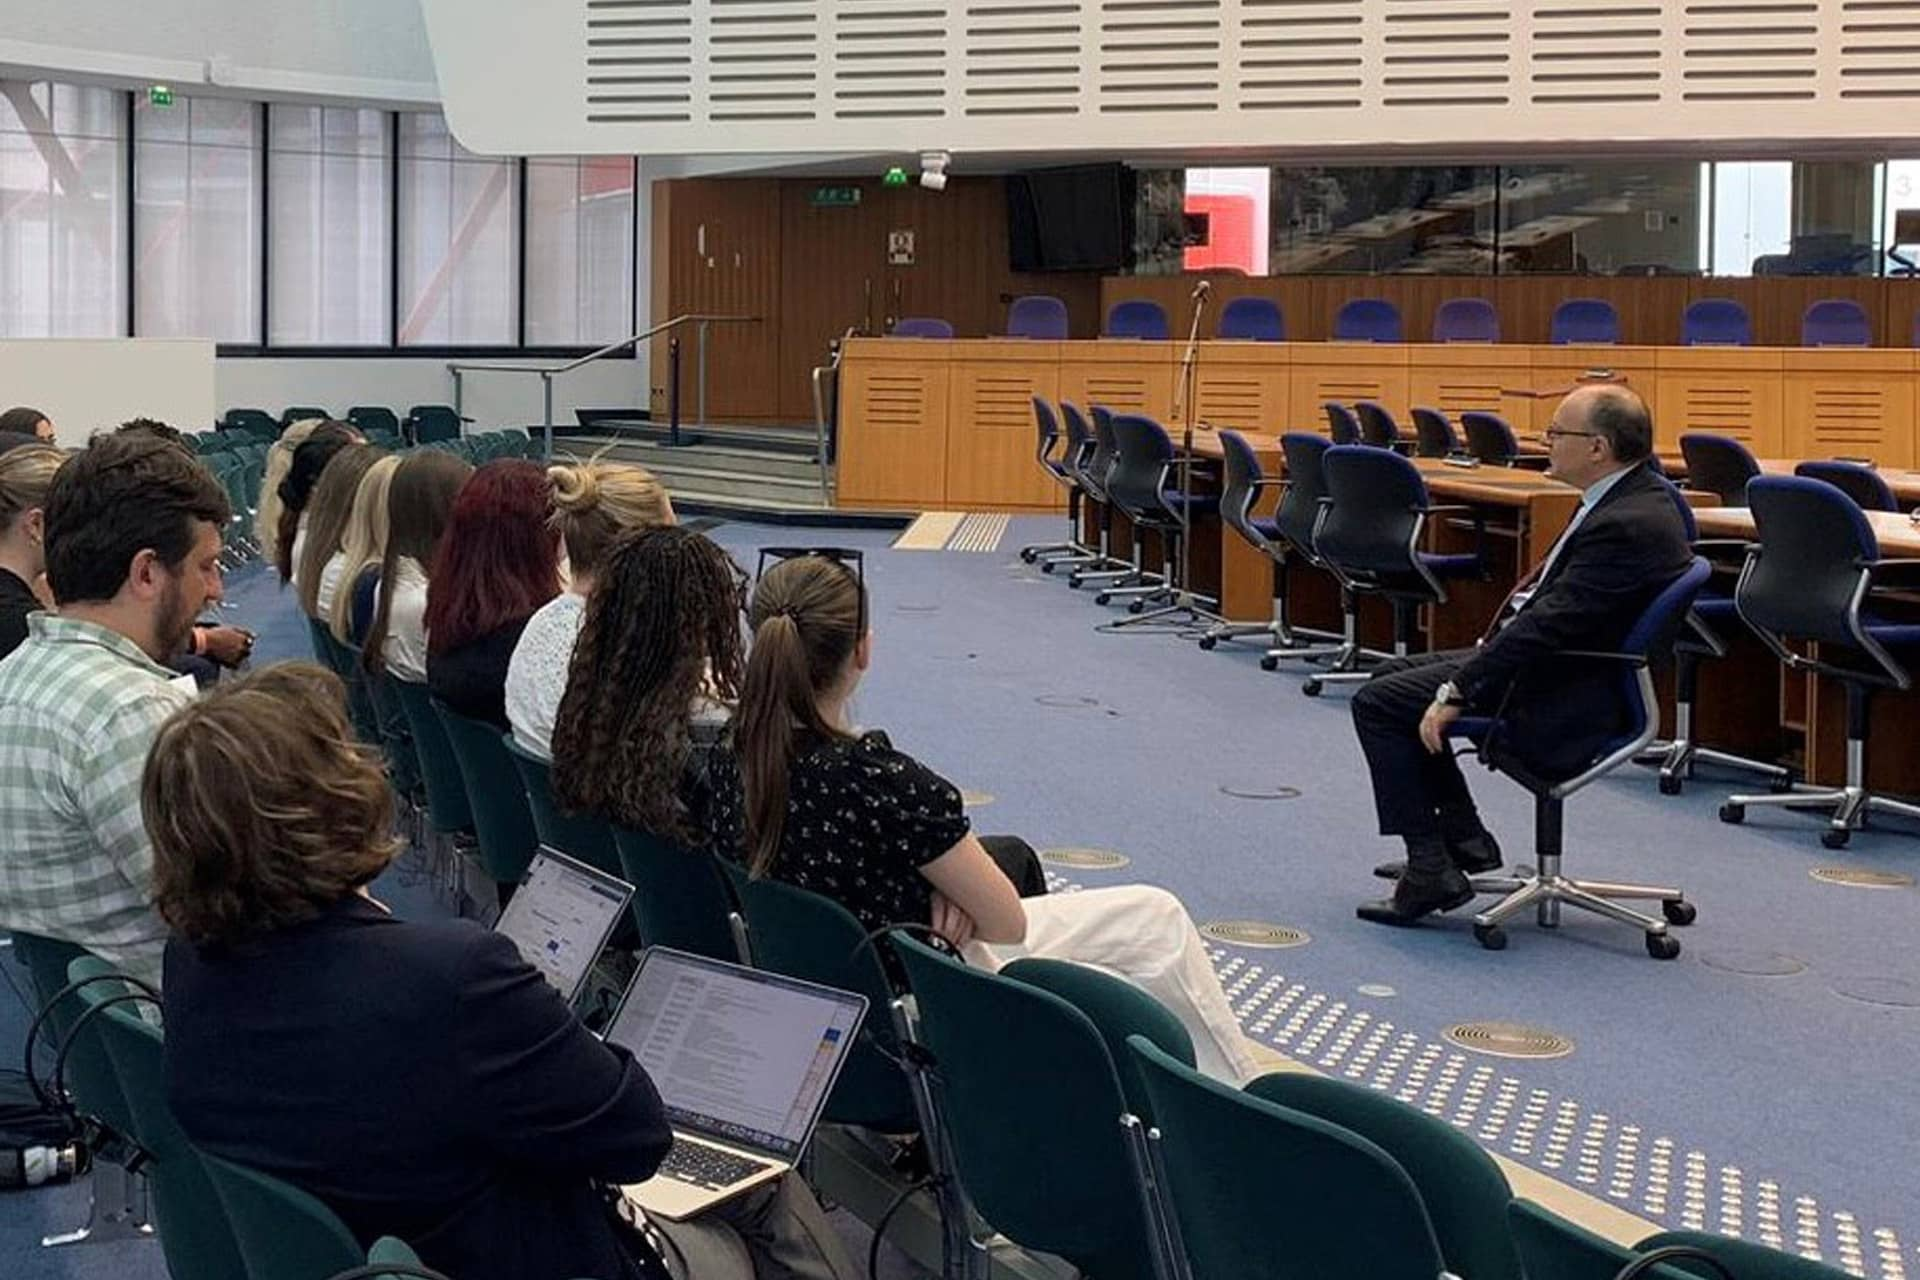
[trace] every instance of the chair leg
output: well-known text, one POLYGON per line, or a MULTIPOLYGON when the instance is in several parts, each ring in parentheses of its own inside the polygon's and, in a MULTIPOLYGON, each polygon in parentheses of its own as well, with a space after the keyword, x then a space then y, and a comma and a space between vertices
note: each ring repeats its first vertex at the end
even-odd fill
POLYGON ((95 1163, 90 1175, 88 1217, 86 1222, 73 1230, 43 1236, 42 1248, 56 1248, 85 1244, 107 1244, 154 1238, 154 1231, 145 1208, 146 1192, 144 1177, 112 1162, 95 1163))
POLYGON ((1764 794, 1737 794, 1729 797, 1720 810, 1721 820, 1731 823, 1742 822, 1749 807, 1772 807, 1829 809, 1827 827, 1820 836, 1824 846, 1837 849, 1846 846, 1853 831, 1863 826, 1869 813, 1874 810, 1920 818, 1920 807, 1873 795, 1865 785, 1865 754, 1868 725, 1867 710, 1872 688, 1860 682, 1847 681, 1848 720, 1845 784, 1838 788, 1801 787, 1764 794))
MULTIPOLYGON (((1349 591, 1342 589, 1343 636, 1341 644, 1333 651, 1333 661, 1307 678, 1302 685, 1302 692, 1308 696, 1318 696, 1325 684, 1361 683, 1371 678, 1373 667, 1393 656, 1362 646, 1359 641, 1357 607, 1349 591)), ((1312 657, 1303 651, 1289 651, 1275 649, 1263 659, 1262 666, 1283 657, 1312 657)), ((1396 650, 1405 647, 1397 641, 1396 650)))
POLYGON ((1658 788, 1663 795, 1679 794, 1685 780, 1691 778, 1695 763, 1706 763, 1758 773, 1777 791, 1784 791, 1792 785, 1793 775, 1786 767, 1700 746, 1693 740, 1693 713, 1696 689, 1697 655, 1683 651, 1676 655, 1675 737, 1670 741, 1652 748, 1638 759, 1642 762, 1657 765, 1659 773, 1658 788))

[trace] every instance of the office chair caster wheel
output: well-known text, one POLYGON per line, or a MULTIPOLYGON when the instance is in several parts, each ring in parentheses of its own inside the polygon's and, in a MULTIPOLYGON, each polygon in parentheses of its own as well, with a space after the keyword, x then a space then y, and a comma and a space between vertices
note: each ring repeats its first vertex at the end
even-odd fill
POLYGON ((1277 670, 1279 659, 1272 655, 1263 655, 1259 661, 1259 666, 1263 671, 1272 672, 1277 670))
POLYGON ((1683 927, 1693 924, 1697 916, 1697 910, 1694 905, 1681 899, 1667 899, 1662 901, 1662 913, 1670 924, 1683 927))
POLYGON ((1787 793, 1793 790, 1794 784, 1791 777, 1777 778, 1771 781, 1769 788, 1772 793, 1779 794, 1787 793))
POLYGON ((1126 610, 1133 615, 1139 615, 1145 610, 1145 604, 1143 600, 1137 598, 1129 602, 1126 610))
POLYGON ((1106 605, 1110 602, 1111 598, 1110 594, 1104 591, 1099 593, 1095 596, 1095 601, 1097 605, 1106 605))
POLYGON ((1682 948, 1680 942, 1668 935, 1648 933, 1645 937, 1646 949, 1650 957, 1659 960, 1671 960, 1678 957, 1682 948))
POLYGON ((1040 571, 1044 574, 1052 575, 1056 567, 1055 563, 1051 561, 1047 561, 1040 565, 1040 571))
POLYGON ((1658 780, 1659 794, 1670 796, 1681 794, 1683 781, 1679 776, 1662 773, 1658 780))
POLYGON ((1303 695, 1310 697, 1318 697, 1322 691, 1323 685, 1321 680, 1311 678, 1304 682, 1301 688, 1303 695))
POLYGON ((1211 651, 1217 646, 1217 637, 1206 635, 1199 638, 1197 643, 1200 649, 1204 651, 1211 651))
POLYGON ((1829 828, 1821 833, 1821 843, 1828 849, 1841 849, 1847 846, 1850 840, 1851 830, 1844 828, 1829 828))
POLYGON ((1022 549, 1019 553, 1020 557, 1023 562, 1030 564, 1034 563, 1037 558, 1037 554, 1032 548, 1022 549))
POLYGON ((1473 929, 1474 937, 1484 949, 1494 951, 1505 950, 1508 941, 1507 934, 1501 926, 1474 924, 1473 929))
POLYGON ((1731 824, 1738 824, 1744 820, 1745 812, 1744 805, 1728 802, 1723 804, 1719 810, 1719 817, 1721 821, 1731 824))

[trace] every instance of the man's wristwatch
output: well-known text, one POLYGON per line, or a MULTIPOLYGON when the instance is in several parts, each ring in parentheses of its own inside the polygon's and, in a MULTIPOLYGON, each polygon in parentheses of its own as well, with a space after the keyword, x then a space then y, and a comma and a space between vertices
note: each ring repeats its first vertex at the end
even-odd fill
POLYGON ((1467 705, 1467 699, 1451 681, 1441 683, 1435 691, 1433 701, 1436 706, 1442 706, 1459 708, 1467 705))

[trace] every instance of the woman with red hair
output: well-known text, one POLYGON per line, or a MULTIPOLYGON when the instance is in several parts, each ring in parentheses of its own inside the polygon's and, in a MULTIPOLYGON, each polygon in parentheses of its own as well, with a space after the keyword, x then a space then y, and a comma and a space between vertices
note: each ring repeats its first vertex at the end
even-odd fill
POLYGON ((529 617, 559 593, 558 533, 549 526, 549 490, 544 472, 530 461, 501 459, 478 468, 457 494, 430 573, 425 616, 428 655, 427 678, 431 691, 453 711, 506 728, 504 688, 509 661, 529 617))

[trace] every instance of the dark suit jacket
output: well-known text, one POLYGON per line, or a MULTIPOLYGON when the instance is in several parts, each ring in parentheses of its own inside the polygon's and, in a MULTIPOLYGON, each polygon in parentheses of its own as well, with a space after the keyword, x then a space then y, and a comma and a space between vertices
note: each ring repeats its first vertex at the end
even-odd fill
POLYGON ((510 729, 504 706, 504 686, 512 655, 528 620, 520 619, 445 653, 430 653, 427 662, 427 682, 433 694, 460 715, 492 724, 504 731, 510 729))
POLYGON ((175 939, 165 956, 167 1088, 179 1124, 201 1148, 307 1189, 336 1211, 364 1245, 387 1233, 410 1242, 428 1265, 464 1280, 625 1280, 634 1273, 591 1180, 626 1184, 650 1176, 672 1142, 661 1102, 650 1080, 628 1053, 595 1040, 508 940, 468 922, 403 923, 356 896, 312 921, 234 948, 197 948, 175 939))
POLYGON ((1569 777, 1589 763, 1599 745, 1621 731, 1627 717, 1619 665, 1558 657, 1565 650, 1615 652, 1654 596, 1685 571, 1693 556, 1670 486, 1643 467, 1635 467, 1617 481, 1573 532, 1527 604, 1478 648, 1454 678, 1473 711, 1486 714, 1504 707, 1505 728, 1489 754, 1495 763, 1504 756, 1547 777, 1569 777))

